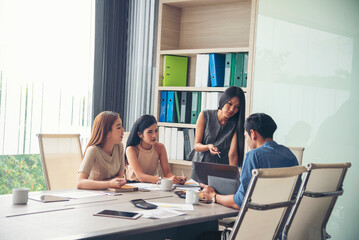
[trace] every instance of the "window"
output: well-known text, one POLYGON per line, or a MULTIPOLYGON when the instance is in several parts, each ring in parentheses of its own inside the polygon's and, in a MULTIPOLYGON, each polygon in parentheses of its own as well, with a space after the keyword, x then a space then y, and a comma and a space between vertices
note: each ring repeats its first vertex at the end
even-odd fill
MULTIPOLYGON (((0 0, 0 144, 0 155, 14 155, 15 158, 19 158, 19 164, 27 159, 34 159, 33 155, 26 157, 22 154, 34 154, 38 156, 39 150, 36 134, 41 133, 81 133, 82 143, 87 143, 91 130, 91 107, 93 76, 94 12, 94 1, 82 0, 55 0, 51 1, 43 0, 20 0, 16 1, 8 0, 0 0)), ((0 178, 6 177, 7 166, 1 165, 0 178)), ((17 174, 24 175, 19 168, 17 174)), ((0 159, 14 159, 8 156, 0 159)), ((37 162, 36 167, 42 167, 37 162)))

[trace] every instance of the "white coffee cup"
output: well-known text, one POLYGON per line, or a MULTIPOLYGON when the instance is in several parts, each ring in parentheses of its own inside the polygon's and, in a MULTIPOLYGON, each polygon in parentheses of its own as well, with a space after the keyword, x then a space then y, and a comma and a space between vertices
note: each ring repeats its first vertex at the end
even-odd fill
POLYGON ((27 188, 17 188, 13 189, 13 204, 27 204, 28 199, 28 195, 29 189, 27 188))
POLYGON ((161 179, 161 180, 157 182, 157 186, 160 187, 161 190, 164 191, 171 191, 172 189, 173 182, 172 179, 163 179, 165 178, 161 179))
POLYGON ((199 190, 186 190, 186 197, 185 202, 188 204, 199 204, 199 190))

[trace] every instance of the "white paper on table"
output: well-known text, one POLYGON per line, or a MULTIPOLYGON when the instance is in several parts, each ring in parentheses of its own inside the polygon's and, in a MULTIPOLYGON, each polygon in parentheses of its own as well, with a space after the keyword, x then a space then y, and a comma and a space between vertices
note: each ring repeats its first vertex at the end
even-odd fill
POLYGON ((160 190, 160 187, 155 184, 151 183, 128 183, 130 184, 125 184, 127 185, 136 187, 148 190, 160 190))
POLYGON ((103 196, 104 194, 100 192, 90 191, 77 191, 73 192, 68 192, 54 193, 50 195, 58 196, 62 197, 75 199, 91 197, 99 196, 103 196))
POLYGON ((194 208, 192 204, 181 204, 171 203, 153 202, 149 202, 156 205, 157 205, 159 209, 169 209, 173 210, 190 211, 194 211, 194 208))
POLYGON ((177 211, 169 209, 155 209, 151 210, 135 211, 142 214, 142 217, 147 218, 157 218, 157 219, 173 217, 177 216, 184 215, 184 213, 177 211))

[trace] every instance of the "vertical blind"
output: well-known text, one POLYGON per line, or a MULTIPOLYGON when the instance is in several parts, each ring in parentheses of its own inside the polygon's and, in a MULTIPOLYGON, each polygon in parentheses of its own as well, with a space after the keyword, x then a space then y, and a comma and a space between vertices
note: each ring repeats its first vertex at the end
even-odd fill
POLYGON ((154 0, 129 1, 128 33, 127 40, 127 63, 126 72, 125 101, 124 103, 125 109, 123 118, 126 131, 130 131, 135 120, 144 114, 153 114, 155 73, 155 60, 157 28, 157 15, 158 3, 154 0))

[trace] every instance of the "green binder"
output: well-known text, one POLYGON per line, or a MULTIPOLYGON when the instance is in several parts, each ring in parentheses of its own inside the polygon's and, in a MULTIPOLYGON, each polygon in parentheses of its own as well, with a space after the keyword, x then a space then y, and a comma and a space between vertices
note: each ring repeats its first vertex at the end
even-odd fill
POLYGON ((175 96, 175 104, 176 116, 175 121, 178 123, 180 123, 180 118, 181 120, 180 113, 180 104, 179 99, 181 99, 181 97, 179 97, 181 93, 182 92, 176 92, 178 91, 174 92, 175 96))
POLYGON ((230 86, 234 86, 235 71, 236 61, 236 53, 234 53, 232 54, 231 67, 230 83, 230 86))
POLYGON ((178 56, 165 55, 164 57, 163 76, 163 81, 162 85, 165 86, 186 86, 187 84, 187 75, 188 61, 188 57, 178 56))
POLYGON ((246 87, 247 87, 247 82, 248 66, 248 53, 244 53, 244 57, 243 70, 243 85, 241 86, 246 87))
POLYGON ((236 53, 236 62, 235 66, 234 81, 234 86, 241 87, 243 86, 243 59, 244 61, 243 53, 236 53))
POLYGON ((232 58, 232 53, 227 53, 225 57, 225 68, 224 83, 224 87, 228 87, 230 86, 231 74, 232 58))

